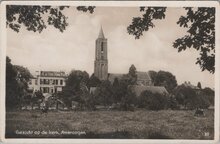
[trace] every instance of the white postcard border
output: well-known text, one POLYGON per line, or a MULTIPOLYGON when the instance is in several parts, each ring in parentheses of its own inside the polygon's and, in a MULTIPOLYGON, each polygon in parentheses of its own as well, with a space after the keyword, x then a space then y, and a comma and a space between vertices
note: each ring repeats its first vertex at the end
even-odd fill
POLYGON ((220 22, 220 15, 219 2, 215 1, 3 1, 1 4, 1 9, 0 13, 1 23, 0 21, 1 26, 0 57, 1 66, 0 77, 0 97, 1 95, 0 104, 1 113, 0 124, 1 125, 0 132, 0 140, 6 143, 92 143, 96 144, 103 143, 107 144, 110 143, 127 143, 131 144, 136 143, 138 144, 143 143, 158 143, 156 144, 163 143, 167 144, 174 143, 195 143, 199 144, 216 143, 219 141, 219 112, 220 114, 219 105, 219 99, 220 91, 219 93, 220 85, 220 73, 219 69, 220 63, 219 59, 220 53, 220 26, 219 28, 220 22), (6 46, 6 40, 7 35, 6 30, 6 5, 10 5, 8 4, 25 5, 64 5, 77 6, 81 5, 85 6, 89 6, 93 5, 98 6, 116 6, 120 7, 125 6, 129 7, 134 6, 156 6, 179 7, 190 7, 188 6, 197 7, 216 7, 216 22, 215 26, 216 30, 216 55, 215 64, 216 68, 215 73, 215 117, 214 128, 215 133, 214 140, 184 140, 180 139, 170 140, 152 140, 146 139, 148 140, 138 139, 124 139, 126 140, 118 139, 52 139, 34 139, 36 138, 30 139, 20 139, 15 138, 11 139, 5 139, 5 80, 5 68, 6 46))

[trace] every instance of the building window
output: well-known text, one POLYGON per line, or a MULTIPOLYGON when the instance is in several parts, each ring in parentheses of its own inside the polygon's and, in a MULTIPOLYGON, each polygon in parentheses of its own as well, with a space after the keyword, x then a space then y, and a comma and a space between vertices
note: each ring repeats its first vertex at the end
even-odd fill
POLYGON ((104 44, 105 43, 101 42, 101 52, 105 51, 104 50, 104 44))
POLYGON ((63 80, 60 80, 60 85, 63 85, 63 80))
POLYGON ((49 93, 49 87, 43 87, 43 93, 49 93))
POLYGON ((56 80, 56 85, 58 85, 58 80, 56 80))
POLYGON ((40 84, 43 84, 43 79, 40 79, 40 84))
POLYGON ((37 80, 36 78, 35 81, 35 85, 38 85, 37 80))

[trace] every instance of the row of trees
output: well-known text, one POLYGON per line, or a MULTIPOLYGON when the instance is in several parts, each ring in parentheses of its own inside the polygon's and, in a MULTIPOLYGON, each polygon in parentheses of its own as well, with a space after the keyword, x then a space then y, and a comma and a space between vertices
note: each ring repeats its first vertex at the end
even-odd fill
POLYGON ((202 89, 200 81, 198 84, 199 89, 194 89, 191 87, 183 85, 178 85, 175 77, 172 73, 164 71, 154 72, 156 71, 149 71, 152 80, 155 86, 164 86, 170 94, 168 95, 163 95, 158 93, 154 94, 149 91, 144 91, 140 96, 136 96, 134 92, 128 86, 137 84, 137 74, 136 69, 133 64, 129 69, 128 73, 124 75, 119 79, 115 78, 113 84, 109 80, 101 81, 93 75, 90 78, 88 73, 84 71, 72 71, 68 77, 67 81, 62 93, 60 93, 60 97, 70 108, 71 104, 71 101, 76 101, 80 103, 84 107, 88 107, 84 104, 89 104, 89 107, 96 105, 111 106, 113 105, 121 109, 126 110, 132 109, 132 107, 136 107, 145 108, 153 110, 157 110, 169 108, 174 109, 178 109, 181 107, 188 109, 203 108, 207 108, 211 105, 214 105, 214 92, 211 88, 206 88, 202 89), (90 87, 92 90, 92 87, 96 87, 95 91, 91 93, 89 91, 90 87), (87 87, 86 93, 82 91, 82 86, 87 87))
MULTIPOLYGON (((133 64, 129 69, 128 73, 123 75, 120 79, 116 78, 112 84, 109 80, 101 81, 92 74, 90 78, 89 75, 86 71, 75 70, 70 72, 66 81, 66 86, 64 87, 62 92, 54 94, 53 97, 62 101, 69 109, 72 105, 72 101, 75 101, 79 103, 81 109, 88 109, 92 110, 95 109, 95 105, 111 106, 114 105, 120 109, 127 110, 137 107, 155 110, 163 109, 167 108, 176 109, 183 107, 188 109, 201 108, 207 108, 211 105, 214 105, 214 92, 211 88, 206 88, 202 89, 201 84, 202 83, 198 83, 199 89, 194 89, 190 87, 183 85, 178 85, 175 77, 172 73, 163 71, 156 72, 151 70, 149 73, 151 78, 155 86, 164 86, 170 94, 168 95, 154 94, 149 91, 144 91, 140 96, 136 96, 130 88, 129 86, 137 84, 137 73, 136 69, 133 64), (91 93, 90 92, 95 86, 96 90, 91 93)), ((34 105, 35 103, 39 104, 39 99, 41 102, 44 97, 41 92, 37 92, 33 95, 28 94, 28 82, 32 76, 27 68, 11 64, 11 60, 8 56, 6 59, 6 109, 18 108, 24 105, 34 105)))

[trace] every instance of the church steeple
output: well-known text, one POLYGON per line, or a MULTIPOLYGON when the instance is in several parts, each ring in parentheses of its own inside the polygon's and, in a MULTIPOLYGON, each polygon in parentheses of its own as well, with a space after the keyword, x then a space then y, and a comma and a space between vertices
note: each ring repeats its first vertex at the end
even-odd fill
POLYGON ((98 38, 103 38, 104 39, 105 38, 104 33, 102 27, 101 25, 101 27, 98 38))
POLYGON ((106 80, 108 76, 108 66, 107 49, 107 40, 104 35, 102 27, 101 27, 98 37, 96 40, 96 47, 95 54, 94 71, 94 75, 101 80, 106 80))

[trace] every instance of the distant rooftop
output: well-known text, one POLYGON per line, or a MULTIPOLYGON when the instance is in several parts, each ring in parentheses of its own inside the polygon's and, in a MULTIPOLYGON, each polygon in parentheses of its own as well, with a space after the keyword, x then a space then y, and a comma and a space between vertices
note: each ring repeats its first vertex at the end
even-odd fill
POLYGON ((61 71, 41 71, 37 74, 40 76, 49 77, 66 77, 66 76, 65 72, 61 71))

